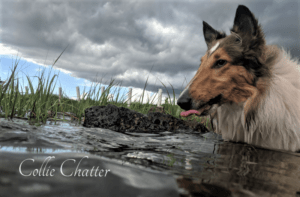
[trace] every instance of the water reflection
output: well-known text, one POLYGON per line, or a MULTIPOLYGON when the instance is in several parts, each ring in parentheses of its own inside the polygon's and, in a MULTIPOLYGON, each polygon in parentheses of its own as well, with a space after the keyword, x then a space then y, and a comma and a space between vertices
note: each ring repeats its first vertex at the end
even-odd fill
MULTIPOLYGON (((199 164, 198 162, 190 162, 194 171, 183 178, 185 179, 198 180, 201 182, 213 184, 230 189, 232 193, 242 194, 248 196, 254 195, 265 196, 296 196, 296 194, 300 189, 300 159, 299 154, 262 149, 244 144, 224 142, 218 146, 217 152, 216 154, 220 157, 212 158, 214 157, 207 158, 206 163, 199 164)), ((190 184, 195 185, 199 185, 199 182, 190 181, 190 184)))
MULTIPOLYGON (((34 133, 37 139, 37 141, 31 143, 31 147, 18 146, 4 145, 0 147, 0 151, 43 153, 82 152, 84 151, 94 155, 98 155, 117 160, 122 164, 126 163, 135 164, 159 171, 163 173, 168 172, 176 177, 178 185, 185 190, 181 190, 182 194, 191 195, 198 195, 205 190, 215 190, 216 187, 225 188, 224 193, 229 192, 236 196, 296 196, 296 193, 300 191, 300 154, 282 151, 269 150, 240 143, 223 142, 220 135, 212 133, 201 134, 193 132, 189 133, 181 132, 162 132, 153 134, 145 133, 120 133, 106 129, 94 128, 85 128, 81 126, 76 126, 75 122, 47 122, 47 124, 40 127, 34 133), (35 146, 39 140, 43 140, 45 147, 35 146), (56 144, 63 148, 47 148, 51 144, 56 144)), ((15 135, 20 135, 15 129, 15 135)), ((25 144, 30 142, 25 140, 25 144)))
POLYGON ((0 144, 0 151, 20 152, 29 153, 61 153, 74 152, 81 153, 86 151, 80 150, 75 150, 63 149, 47 148, 33 147, 29 147, 11 146, 1 146, 0 144))

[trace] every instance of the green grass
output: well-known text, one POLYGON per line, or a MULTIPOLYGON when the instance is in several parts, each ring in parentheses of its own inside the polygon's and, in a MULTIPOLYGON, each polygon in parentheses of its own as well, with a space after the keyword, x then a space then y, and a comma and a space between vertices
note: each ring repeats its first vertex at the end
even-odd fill
MULTIPOLYGON (((60 102, 58 96, 53 93, 56 86, 58 74, 52 74, 52 67, 59 59, 63 52, 54 62, 48 75, 49 76, 45 76, 45 69, 41 71, 39 76, 35 76, 32 78, 26 76, 30 92, 24 92, 25 90, 24 86, 20 85, 20 80, 16 78, 18 70, 17 69, 19 60, 16 60, 6 83, 0 86, 0 105, 4 114, 0 116, 12 119, 18 117, 24 117, 26 112, 30 112, 28 119, 33 122, 39 125, 45 123, 49 116, 48 112, 52 111, 54 115, 53 119, 58 120, 57 112, 61 112, 66 115, 73 114, 72 116, 80 122, 82 117, 84 117, 84 110, 92 106, 101 106, 111 104, 121 107, 125 107, 147 115, 150 108, 157 105, 153 102, 157 95, 156 93, 147 103, 143 103, 144 94, 147 86, 148 78, 146 80, 142 95, 140 97, 137 102, 131 102, 130 108, 127 106, 126 97, 120 94, 120 85, 113 80, 109 84, 103 93, 101 93, 101 83, 92 83, 89 91, 87 92, 86 99, 82 99, 78 101, 70 99, 67 95, 63 95, 60 102), (38 83, 37 87, 33 87, 32 80, 34 78, 38 79, 38 83), (117 96, 112 100, 109 100, 109 94, 113 94, 117 96)), ((183 111, 175 102, 175 93, 172 85, 170 84, 173 90, 171 97, 165 85, 161 82, 165 88, 168 96, 162 105, 167 113, 175 117, 187 120, 187 118, 182 118, 179 114, 183 111)), ((204 121, 201 117, 194 116, 189 118, 196 119, 203 122, 210 129, 210 124, 209 120, 204 121)))

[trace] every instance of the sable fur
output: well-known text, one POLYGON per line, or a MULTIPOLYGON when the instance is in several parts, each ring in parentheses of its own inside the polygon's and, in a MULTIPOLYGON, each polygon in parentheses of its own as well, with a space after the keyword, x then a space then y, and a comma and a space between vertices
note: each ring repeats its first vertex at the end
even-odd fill
POLYGON ((259 106, 252 112, 254 117, 250 120, 248 128, 245 128, 244 113, 244 104, 228 103, 222 105, 217 109, 217 113, 213 117, 216 121, 214 122, 215 132, 222 134, 224 140, 239 141, 268 148, 277 149, 283 149, 292 151, 296 151, 300 149, 300 103, 299 105, 300 91, 299 72, 296 68, 300 63, 296 60, 291 60, 290 55, 283 50, 276 47, 272 47, 272 50, 277 50, 280 54, 272 68, 272 74, 266 95, 264 98, 259 101, 259 106))
POLYGON ((273 46, 266 45, 262 29, 257 20, 248 8, 244 6, 238 6, 233 26, 231 30, 231 35, 226 36, 225 34, 214 29, 205 22, 203 22, 203 30, 206 43, 208 47, 207 53, 202 58, 202 62, 195 76, 180 96, 177 103, 185 110, 194 109, 198 110, 207 109, 202 115, 206 113, 211 114, 213 126, 216 132, 222 135, 223 139, 227 140, 245 142, 251 144, 268 148, 295 151, 300 150, 300 84, 299 63, 297 59, 292 60, 290 56, 284 49, 273 46), (229 62, 223 67, 219 68, 214 66, 219 58, 226 58, 229 62), (219 45, 210 56, 209 51, 218 41, 219 45), (230 79, 226 76, 217 73, 220 72, 230 74, 230 79), (217 78, 219 75, 226 78, 217 78))

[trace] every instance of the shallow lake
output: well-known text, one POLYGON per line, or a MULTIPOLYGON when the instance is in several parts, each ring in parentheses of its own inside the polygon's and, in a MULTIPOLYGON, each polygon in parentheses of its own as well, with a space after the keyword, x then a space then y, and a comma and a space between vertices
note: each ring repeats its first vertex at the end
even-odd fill
POLYGON ((119 133, 108 129, 92 128, 86 128, 71 122, 49 122, 45 125, 37 127, 28 125, 27 121, 16 119, 12 122, 1 118, 0 123, 0 196, 142 196, 276 196, 280 197, 291 196, 300 196, 300 154, 289 152, 264 149, 240 143, 224 142, 220 136, 214 133, 181 132, 135 133, 119 133))

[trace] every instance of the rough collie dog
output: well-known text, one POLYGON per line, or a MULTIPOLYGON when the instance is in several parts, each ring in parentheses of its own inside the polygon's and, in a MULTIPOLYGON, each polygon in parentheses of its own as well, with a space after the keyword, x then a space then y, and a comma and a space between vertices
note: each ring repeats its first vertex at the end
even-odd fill
POLYGON ((210 114, 215 132, 221 134, 223 139, 238 142, 244 142, 250 144, 272 149, 281 149, 293 151, 300 151, 300 77, 297 60, 292 60, 289 54, 276 46, 266 45, 263 32, 257 20, 247 7, 240 5, 237 9, 231 34, 227 36, 224 32, 219 32, 203 21, 203 28, 204 36, 208 49, 204 56, 201 59, 200 67, 195 75, 181 94, 177 102, 180 107, 185 110, 188 110, 180 115, 185 116, 191 114, 206 115, 210 114))

